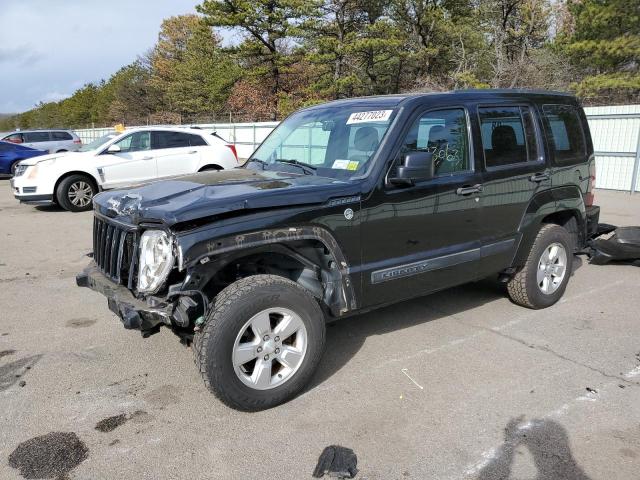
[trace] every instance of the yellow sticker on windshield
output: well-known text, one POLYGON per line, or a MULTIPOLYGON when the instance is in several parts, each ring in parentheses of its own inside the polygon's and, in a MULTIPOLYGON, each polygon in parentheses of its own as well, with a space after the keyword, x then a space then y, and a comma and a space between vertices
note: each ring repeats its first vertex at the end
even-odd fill
POLYGON ((357 170, 359 163, 358 161, 350 161, 347 166, 347 170, 353 171, 357 170))

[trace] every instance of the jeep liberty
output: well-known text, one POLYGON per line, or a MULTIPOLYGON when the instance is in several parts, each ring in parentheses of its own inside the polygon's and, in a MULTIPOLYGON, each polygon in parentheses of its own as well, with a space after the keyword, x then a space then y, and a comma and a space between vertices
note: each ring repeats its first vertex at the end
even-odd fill
POLYGON ((513 302, 532 309, 550 307, 562 297, 572 272, 572 259, 598 227, 599 207, 594 205, 595 157, 586 118, 575 97, 560 93, 518 90, 477 90, 346 99, 307 108, 290 115, 264 140, 242 168, 183 176, 126 190, 99 193, 94 200, 93 261, 77 278, 77 284, 101 292, 126 328, 140 330, 145 337, 167 326, 193 347, 195 362, 208 388, 223 402, 236 409, 255 411, 279 405, 297 395, 311 379, 323 353, 326 322, 494 275, 504 282, 513 302))

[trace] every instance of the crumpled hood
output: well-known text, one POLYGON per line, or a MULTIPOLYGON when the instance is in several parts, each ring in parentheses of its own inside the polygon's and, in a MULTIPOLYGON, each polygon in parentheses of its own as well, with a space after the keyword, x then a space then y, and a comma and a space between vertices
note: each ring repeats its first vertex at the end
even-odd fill
POLYGON ((21 162, 22 165, 32 166, 41 162, 49 160, 56 159, 56 162, 61 161, 70 162, 74 162, 82 160, 88 152, 59 152, 61 153, 56 153, 38 156, 23 160, 21 162))
POLYGON ((235 211, 312 204, 321 204, 333 197, 357 194, 357 185, 331 178, 272 171, 259 171, 241 168, 232 170, 218 171, 209 171, 156 182, 128 189, 100 193, 94 199, 94 207, 100 214, 132 223, 143 221, 158 221, 170 226, 178 223, 235 211))

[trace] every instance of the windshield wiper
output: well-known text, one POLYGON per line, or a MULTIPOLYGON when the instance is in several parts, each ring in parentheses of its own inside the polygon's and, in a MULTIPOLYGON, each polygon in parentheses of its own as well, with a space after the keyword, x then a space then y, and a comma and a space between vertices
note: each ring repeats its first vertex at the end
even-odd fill
POLYGON ((265 161, 257 158, 252 158, 248 161, 257 163, 261 165, 263 170, 265 170, 267 165, 268 165, 268 162, 265 161))
POLYGON ((293 159, 275 159, 275 162, 287 164, 297 166, 301 168, 306 174, 314 174, 318 167, 293 159))

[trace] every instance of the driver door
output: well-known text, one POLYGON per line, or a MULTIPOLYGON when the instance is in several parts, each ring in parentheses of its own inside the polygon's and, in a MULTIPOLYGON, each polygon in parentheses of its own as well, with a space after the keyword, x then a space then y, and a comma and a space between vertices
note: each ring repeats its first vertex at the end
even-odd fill
POLYGON ((408 152, 427 152, 432 154, 434 163, 434 177, 427 180, 417 180, 410 186, 385 185, 379 189, 362 205, 362 280, 365 306, 379 305, 425 294, 476 279, 480 261, 480 233, 479 229, 481 174, 475 171, 468 114, 465 108, 459 107, 427 111, 419 114, 403 140, 388 178, 394 175, 394 170, 408 152))
POLYGON ((151 149, 151 131, 138 131, 126 136, 114 144, 121 149, 117 152, 109 152, 105 150, 100 156, 102 164, 98 169, 103 188, 107 189, 120 187, 137 183, 143 181, 157 178, 157 167, 154 153, 151 149))

